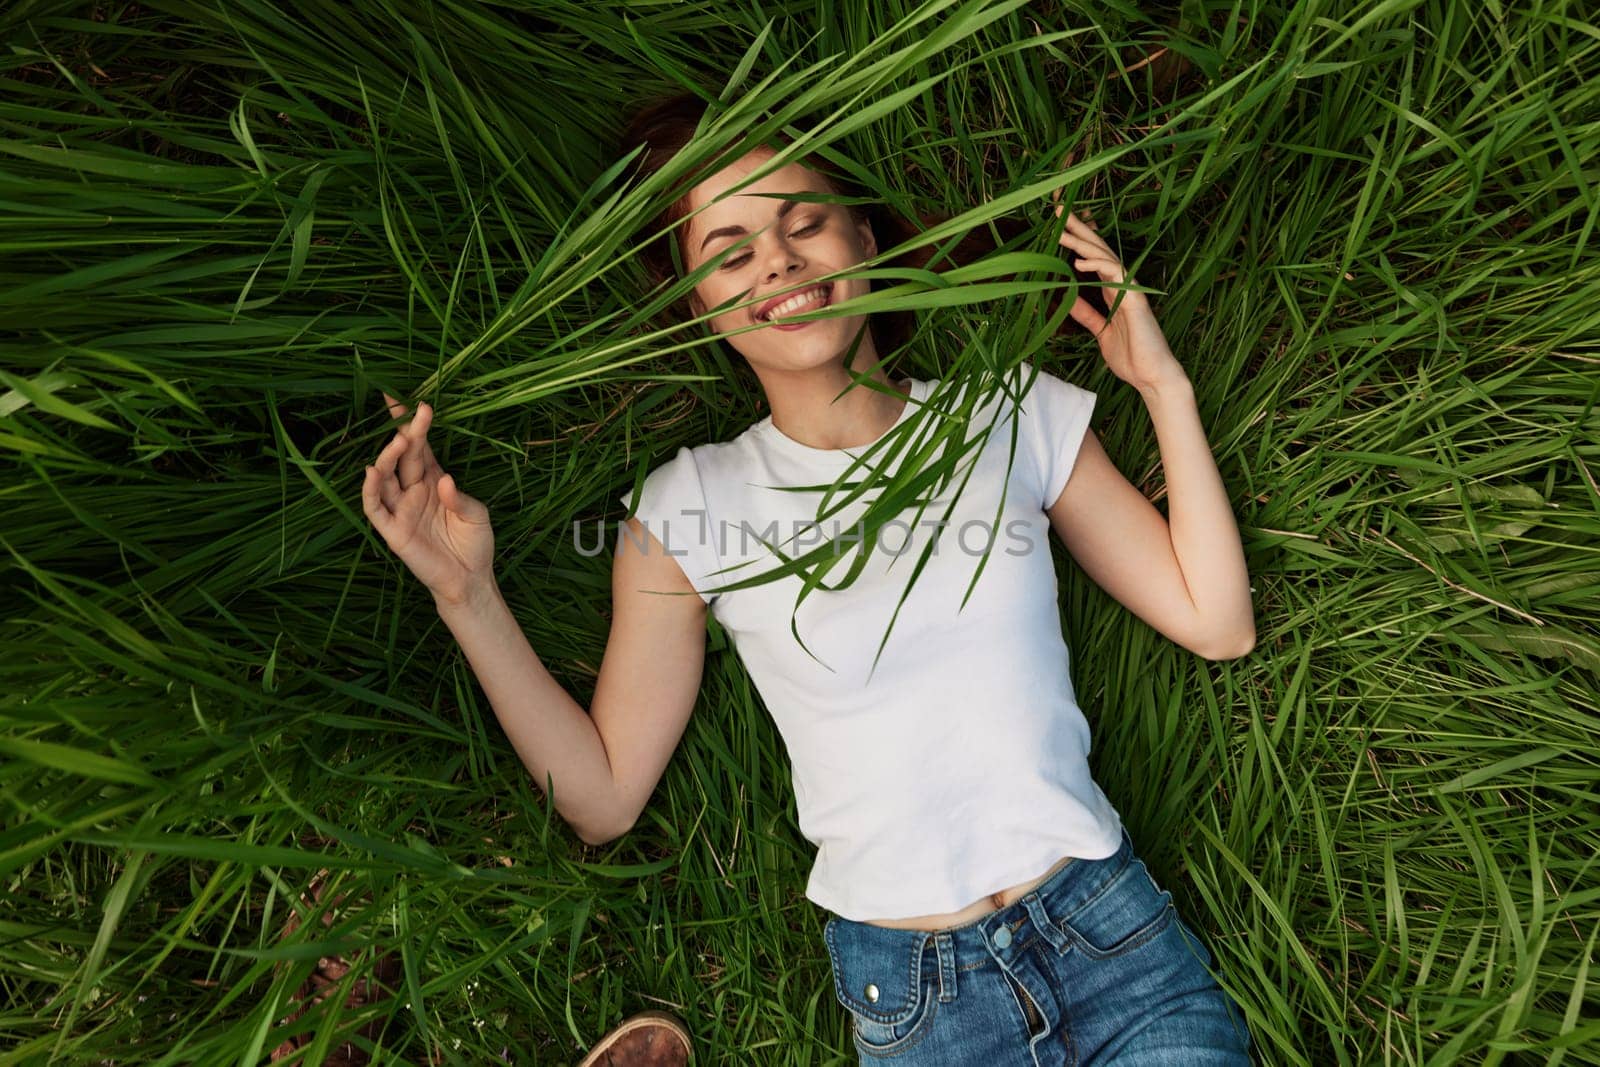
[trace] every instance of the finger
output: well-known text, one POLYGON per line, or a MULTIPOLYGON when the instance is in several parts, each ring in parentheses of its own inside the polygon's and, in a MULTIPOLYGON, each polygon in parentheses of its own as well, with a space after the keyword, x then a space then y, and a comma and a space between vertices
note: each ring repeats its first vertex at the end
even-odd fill
POLYGON ((1071 232, 1076 236, 1093 243, 1099 248, 1114 257, 1115 253, 1100 235, 1092 224, 1080 218, 1074 213, 1068 213, 1067 218, 1067 231, 1071 232))
POLYGON ((382 502, 392 515, 397 514, 401 502, 404 498, 404 491, 400 486, 397 479, 392 475, 384 475, 380 473, 378 477, 378 489, 382 502))
POLYGON ((488 510, 485 504, 460 490, 452 475, 444 474, 438 483, 441 499, 445 506, 466 520, 477 523, 486 522, 488 518, 488 510))
POLYGON ((392 519, 392 513, 382 500, 379 489, 380 477, 374 466, 366 466, 362 487, 363 511, 379 532, 387 540, 392 519))
POLYGON ((1124 281, 1122 265, 1118 260, 1101 257, 1084 257, 1073 260, 1073 265, 1081 270, 1092 271, 1099 274, 1103 280, 1120 283, 1124 281))
POLYGON ((1070 316, 1097 337, 1105 328, 1107 323, 1105 317, 1100 313, 1082 297, 1078 297, 1069 310, 1070 316))
POLYGON ((1091 238, 1063 230, 1059 240, 1061 245, 1087 256, 1094 258, 1106 258, 1107 250, 1102 243, 1095 242, 1091 238))
MULTIPOLYGON (((424 471, 430 473, 438 473, 440 468, 431 448, 424 436, 421 456, 424 471)), ((383 396, 392 418, 397 420, 405 416, 409 410, 404 404, 384 392, 383 396)), ((412 483, 410 477, 404 480, 408 486, 412 483)), ((429 424, 431 427, 431 404, 429 415, 429 424)), ((412 424, 408 424, 399 430, 404 430, 412 424)))
POLYGON ((405 493, 392 473, 387 474, 374 468, 377 487, 380 499, 391 515, 395 514, 405 493))
POLYGON ((400 457, 409 446, 410 440, 402 434, 397 434, 380 452, 373 464, 379 479, 379 492, 384 503, 394 513, 405 489, 400 483, 396 474, 396 467, 400 457))
MULTIPOLYGON (((1072 261, 1079 270, 1095 272, 1103 281, 1121 284, 1127 281, 1120 261, 1114 259, 1094 258, 1082 258, 1072 261)), ((1105 305, 1114 316, 1122 304, 1129 297, 1129 290, 1118 288, 1105 287, 1100 290, 1105 305)))
POLYGON ((398 526, 402 529, 416 529, 423 514, 430 506, 435 496, 426 486, 412 486, 406 491, 400 494, 392 508, 398 526))
MULTIPOLYGON (((380 391, 392 419, 397 421, 405 416, 409 410, 403 403, 385 392, 380 391)), ((403 425, 396 428, 396 433, 404 433, 407 428, 403 425)), ((405 485, 411 484, 411 479, 406 479, 405 485)), ((395 475, 399 478, 404 475, 395 475)))
POLYGON ((410 439, 402 432, 397 432, 378 454, 373 463, 382 475, 393 476, 400 458, 410 445, 410 439))
MULTIPOLYGON (((435 478, 443 472, 427 438, 427 433, 431 430, 435 411, 433 405, 421 401, 417 407, 412 420, 404 429, 413 440, 421 446, 417 454, 421 465, 422 476, 435 478)), ((402 479, 407 487, 414 483, 410 476, 406 476, 402 479)))
POLYGON ((400 460, 399 471, 400 484, 404 488, 409 488, 423 480, 428 471, 428 464, 424 454, 427 447, 425 434, 431 421, 432 406, 420 402, 410 422, 399 431, 413 442, 400 460))
MULTIPOLYGON (((1114 252, 1097 233, 1097 224, 1076 212, 1067 212, 1066 217, 1066 225, 1062 232, 1064 240, 1069 235, 1074 238, 1095 242, 1095 247, 1104 252, 1115 256, 1114 252)), ((1064 205, 1057 204, 1053 213, 1058 217, 1062 216, 1064 205)))

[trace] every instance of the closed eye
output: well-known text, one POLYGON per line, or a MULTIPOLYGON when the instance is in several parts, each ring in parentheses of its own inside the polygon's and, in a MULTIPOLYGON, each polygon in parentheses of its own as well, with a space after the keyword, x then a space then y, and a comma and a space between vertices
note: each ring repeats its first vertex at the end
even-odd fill
MULTIPOLYGON (((725 270, 733 269, 747 262, 752 253, 747 252, 733 260, 725 261, 720 269, 725 270)), ((822 224, 819 220, 791 233, 791 237, 805 236, 822 228, 822 224)))

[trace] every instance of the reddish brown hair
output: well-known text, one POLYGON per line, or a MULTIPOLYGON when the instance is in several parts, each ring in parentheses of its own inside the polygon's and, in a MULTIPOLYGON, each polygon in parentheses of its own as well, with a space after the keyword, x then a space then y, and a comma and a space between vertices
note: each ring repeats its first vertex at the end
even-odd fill
MULTIPOLYGON (((692 139, 708 105, 704 99, 691 91, 649 99, 635 108, 627 121, 614 158, 621 158, 642 145, 644 149, 631 168, 641 179, 662 170, 692 139)), ((1014 218, 996 218, 991 223, 1000 241, 986 227, 972 230, 930 269, 929 264, 937 249, 926 245, 909 251, 882 265, 941 271, 973 261, 1033 229, 1036 223, 1014 218)), ((880 250, 892 249, 946 218, 923 213, 915 223, 877 201, 845 205, 855 221, 868 221, 880 250)), ((917 327, 913 311, 875 312, 868 319, 876 351, 887 363, 910 339, 917 327)), ((678 230, 647 243, 639 253, 651 287, 667 284, 676 278, 672 245, 678 230)), ((836 195, 864 199, 864 190, 812 156, 803 164, 820 175, 836 195)), ((661 233, 681 220, 690 212, 687 192, 647 224, 649 233, 661 233)), ((662 327, 676 326, 691 318, 687 298, 667 309, 662 327)), ((872 291, 896 284, 893 280, 871 279, 872 291)), ((781 132, 774 132, 772 139, 785 147, 792 141, 781 132)), ((1097 294, 1086 289, 1081 292, 1104 311, 1097 294)), ((1079 328, 1069 316, 1063 319, 1063 328, 1079 328)), ((1081 281, 1091 280, 1088 275, 1075 271, 1081 281)), ((1055 313, 1055 302, 1046 313, 1055 313)))

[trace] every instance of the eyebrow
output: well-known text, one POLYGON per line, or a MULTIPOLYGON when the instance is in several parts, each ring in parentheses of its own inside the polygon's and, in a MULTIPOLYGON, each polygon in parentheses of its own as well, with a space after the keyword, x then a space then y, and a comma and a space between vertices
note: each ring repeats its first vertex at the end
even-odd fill
MULTIPOLYGON (((734 236, 748 232, 744 227, 736 225, 717 228, 711 231, 703 240, 699 250, 703 251, 706 245, 713 239, 724 236, 734 236)), ((798 202, 794 200, 783 200, 776 213, 776 218, 781 219, 796 206, 798 202)))

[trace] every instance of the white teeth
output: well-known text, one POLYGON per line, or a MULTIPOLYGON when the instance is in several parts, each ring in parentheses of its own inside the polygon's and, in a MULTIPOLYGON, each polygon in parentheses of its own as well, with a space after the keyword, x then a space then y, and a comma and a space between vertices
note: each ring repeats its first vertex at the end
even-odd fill
POLYGON ((781 315, 788 314, 809 303, 825 300, 829 291, 827 286, 817 286, 790 297, 760 317, 766 322, 781 315))

